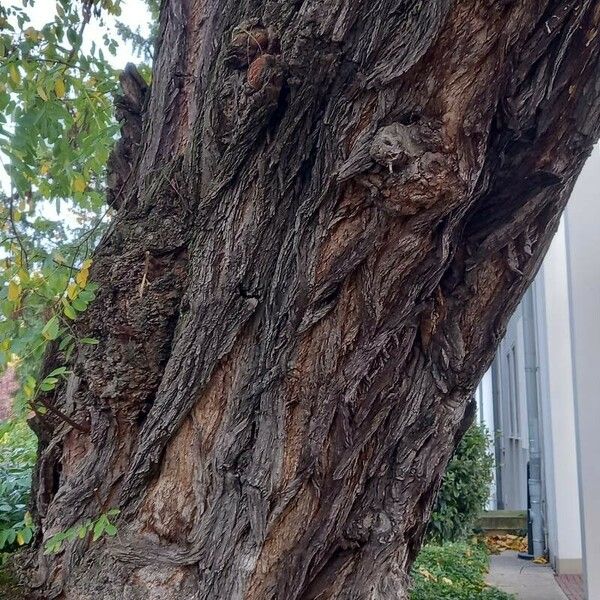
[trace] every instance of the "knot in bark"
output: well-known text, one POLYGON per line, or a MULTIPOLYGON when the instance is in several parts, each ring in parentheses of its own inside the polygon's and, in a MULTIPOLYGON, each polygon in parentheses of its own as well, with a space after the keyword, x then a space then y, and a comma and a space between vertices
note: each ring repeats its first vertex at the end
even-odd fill
POLYGON ((225 58, 225 64, 235 69, 242 69, 248 66, 258 57, 264 54, 274 54, 279 52, 279 39, 274 30, 263 26, 258 19, 251 19, 243 22, 232 31, 232 37, 225 58))
POLYGON ((277 99, 283 83, 283 67, 281 61, 273 55, 269 54, 262 54, 252 62, 247 73, 247 82, 251 89, 257 91, 263 88, 272 92, 272 95, 277 99))
POLYGON ((370 150, 370 155, 373 160, 379 164, 387 168, 392 172, 395 167, 400 167, 406 165, 412 158, 416 158, 420 152, 418 146, 412 139, 410 126, 407 126, 400 123, 393 123, 380 129, 375 135, 370 150))

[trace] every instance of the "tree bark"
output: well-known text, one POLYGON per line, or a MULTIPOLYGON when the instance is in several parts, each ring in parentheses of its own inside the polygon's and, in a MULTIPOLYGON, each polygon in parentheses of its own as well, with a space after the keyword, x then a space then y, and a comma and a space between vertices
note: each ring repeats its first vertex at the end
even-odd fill
MULTIPOLYGON (((409 568, 418 550, 442 474, 455 445, 473 417, 472 392, 491 361, 508 319, 538 269, 578 173, 600 133, 600 3, 595 0, 330 0, 266 1, 164 0, 151 89, 144 103, 142 135, 126 131, 131 172, 112 179, 111 203, 120 209, 96 252, 91 278, 100 285, 98 298, 76 324, 79 334, 99 338, 100 345, 82 349, 73 361, 74 375, 49 401, 91 431, 81 431, 48 417, 35 421, 41 448, 34 486, 34 509, 41 531, 28 557, 29 584, 42 599, 382 600, 407 598, 409 568), (116 539, 76 540, 57 555, 43 555, 43 544, 51 535, 116 506, 121 509, 116 539)), ((129 125, 141 122, 133 108, 120 113, 129 125)), ((61 359, 56 352, 48 357, 48 367, 61 359)))

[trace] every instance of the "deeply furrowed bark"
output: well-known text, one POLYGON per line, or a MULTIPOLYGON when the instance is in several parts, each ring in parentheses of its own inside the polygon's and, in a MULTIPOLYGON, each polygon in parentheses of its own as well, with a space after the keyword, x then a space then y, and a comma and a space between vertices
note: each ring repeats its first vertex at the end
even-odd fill
POLYGON ((77 324, 78 332, 102 340, 75 357, 73 377, 50 401, 76 421, 89 424, 89 434, 48 418, 36 424, 41 441, 33 504, 41 533, 28 557, 29 583, 40 597, 68 600, 128 598, 260 600, 380 600, 406 598, 409 568, 419 546, 439 481, 451 452, 472 417, 472 393, 490 361, 510 315, 539 266, 576 178, 600 131, 599 2, 592 0, 437 0, 332 0, 266 1, 166 0, 163 6, 157 56, 138 157, 114 199, 120 210, 96 253, 91 277, 100 285, 99 297, 77 324), (113 507, 121 508, 116 540, 71 542, 59 555, 43 556, 43 542, 55 533, 113 507))

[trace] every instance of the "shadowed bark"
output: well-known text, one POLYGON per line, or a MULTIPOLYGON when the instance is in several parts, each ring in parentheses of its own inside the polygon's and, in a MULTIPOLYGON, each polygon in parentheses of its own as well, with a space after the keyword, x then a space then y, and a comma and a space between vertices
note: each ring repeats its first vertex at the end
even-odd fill
POLYGON ((120 209, 96 253, 91 278, 100 285, 99 297, 75 325, 81 334, 102 340, 73 359, 74 376, 48 401, 91 431, 80 431, 50 418, 36 424, 41 440, 33 507, 42 532, 27 558, 30 583, 40 597, 65 600, 158 598, 168 600, 386 600, 407 598, 409 568, 419 547, 443 471, 455 445, 472 418, 474 388, 490 363, 509 317, 538 268, 576 178, 600 131, 599 2, 592 0, 392 0, 270 1, 164 0, 152 83, 140 121, 138 105, 123 128, 128 155, 111 189, 111 203, 120 209), (43 556, 42 545, 52 534, 114 507, 121 509, 117 539, 71 542, 59 555, 43 556), (141 137, 130 125, 143 122, 141 137))

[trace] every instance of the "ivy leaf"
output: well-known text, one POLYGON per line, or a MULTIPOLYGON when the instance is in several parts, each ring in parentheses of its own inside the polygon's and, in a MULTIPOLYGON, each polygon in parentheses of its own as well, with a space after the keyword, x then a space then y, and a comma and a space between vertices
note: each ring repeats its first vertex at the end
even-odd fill
POLYGON ((89 276, 89 271, 92 261, 88 259, 83 263, 82 267, 76 276, 76 282, 82 289, 86 287, 89 276))
POLYGON ((13 280, 10 280, 8 287, 8 300, 12 302, 18 302, 21 296, 22 289, 20 284, 13 280))
POLYGON ((57 97, 59 98, 63 98, 64 97, 66 92, 66 88, 65 83, 63 79, 59 77, 55 80, 54 85, 55 92, 57 97))
POLYGON ((72 282, 68 285, 66 292, 68 298, 73 301, 77 296, 78 292, 78 287, 76 283, 72 282))
POLYGON ((31 527, 25 526, 19 533, 17 537, 17 542, 18 540, 19 545, 24 545, 29 544, 32 539, 33 535, 33 531, 31 527))
POLYGON ((57 316, 55 315, 48 321, 42 330, 42 335, 45 339, 50 341, 54 340, 58 337, 59 331, 59 322, 57 316))
POLYGON ((63 298, 62 301, 64 314, 69 318, 74 321, 77 317, 77 314, 73 307, 63 298))
POLYGON ((30 26, 24 30, 25 37, 30 41, 35 43, 41 39, 41 34, 35 28, 30 26))
POLYGON ((80 298, 77 298, 72 301, 72 305, 77 311, 82 312, 86 310, 88 306, 88 303, 84 301, 84 300, 80 298))
POLYGON ((18 85, 21 81, 21 77, 19 69, 16 67, 14 63, 9 66, 9 72, 10 78, 15 85, 18 85))
POLYGON ((61 340, 59 344, 59 351, 63 351, 72 344, 73 338, 70 334, 66 334, 61 340))
POLYGON ((92 541, 97 541, 102 535, 105 530, 107 523, 106 517, 103 514, 97 521, 94 526, 93 531, 92 541))
POLYGON ((58 378, 49 376, 44 379, 40 384, 40 389, 43 391, 49 391, 53 390, 56 386, 56 383, 58 383, 58 378))
POLYGON ((62 375, 64 375, 67 371, 67 367, 63 366, 53 370, 53 371, 48 374, 48 377, 56 377, 62 375))
POLYGON ((87 184, 85 178, 81 175, 76 175, 73 181, 72 186, 73 191, 77 193, 82 193, 86 190, 87 184))

